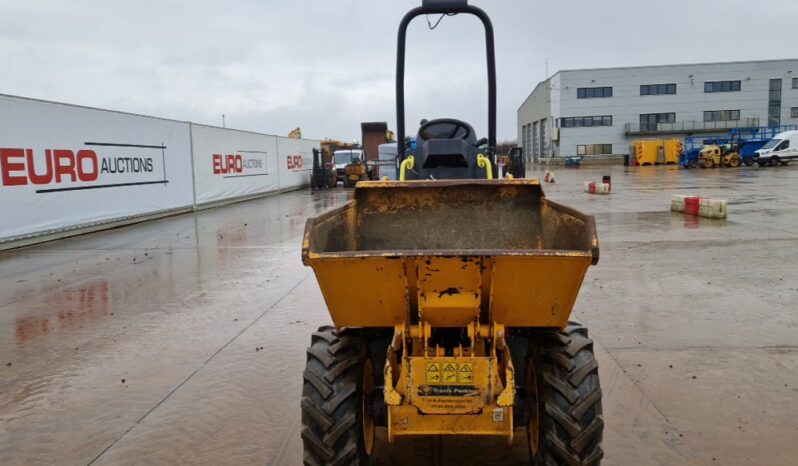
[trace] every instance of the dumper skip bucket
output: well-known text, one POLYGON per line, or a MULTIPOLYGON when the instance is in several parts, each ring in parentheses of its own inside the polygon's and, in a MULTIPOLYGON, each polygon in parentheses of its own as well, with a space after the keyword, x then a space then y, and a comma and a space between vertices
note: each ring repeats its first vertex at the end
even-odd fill
MULTIPOLYGON (((313 268, 335 326, 388 327, 409 320, 428 293, 451 297, 452 303, 475 300, 482 322, 500 322, 509 327, 565 327, 588 266, 598 262, 599 250, 593 217, 546 199, 537 180, 511 179, 507 180, 477 180, 374 182, 359 182, 350 203, 307 220, 302 251, 303 263, 313 268)), ((459 326, 461 318, 453 313, 435 325, 459 326)))

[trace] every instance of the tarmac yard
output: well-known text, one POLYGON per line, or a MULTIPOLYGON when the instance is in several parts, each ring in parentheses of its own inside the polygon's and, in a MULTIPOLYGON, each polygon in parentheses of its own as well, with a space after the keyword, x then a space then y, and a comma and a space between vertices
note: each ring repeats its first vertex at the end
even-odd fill
MULTIPOLYGON (((295 465, 302 464, 299 403, 306 349, 312 331, 330 321, 312 272, 300 263, 300 244, 306 218, 347 201, 350 190, 316 191, 304 190, 54 242, 0 254, 0 464, 118 465, 123 464, 242 464, 295 465)), ((798 458, 798 167, 683 170, 668 167, 556 169, 557 183, 543 186, 549 197, 596 216, 601 250, 600 264, 590 268, 575 308, 575 317, 588 326, 597 345, 604 401, 604 465, 720 464, 725 465, 795 465, 798 458), (670 213, 670 194, 690 194, 729 199, 729 219, 715 220, 670 213), (583 180, 599 181, 602 175, 612 174, 613 194, 600 196, 582 192, 583 180)), ((526 437, 520 429, 513 448, 492 440, 439 438, 376 444, 376 465, 522 464, 526 437)))

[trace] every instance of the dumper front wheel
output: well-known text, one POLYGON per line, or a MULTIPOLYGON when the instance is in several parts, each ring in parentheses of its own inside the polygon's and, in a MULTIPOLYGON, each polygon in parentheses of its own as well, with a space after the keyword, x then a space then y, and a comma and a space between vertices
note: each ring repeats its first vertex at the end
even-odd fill
POLYGON ((575 322, 570 322, 565 330, 542 333, 530 342, 531 361, 530 376, 534 378, 534 383, 537 394, 537 416, 532 416, 528 427, 530 450, 535 465, 566 464, 576 466, 598 465, 603 455, 601 444, 603 433, 602 405, 597 363, 593 351, 593 342, 588 336, 586 328, 575 322))
POLYGON ((367 466, 374 442, 374 423, 371 416, 371 398, 373 391, 373 369, 366 342, 357 330, 347 329, 337 330, 331 327, 323 327, 312 335, 311 345, 308 349, 301 404, 302 414, 302 428, 301 435, 304 447, 304 464, 311 466, 339 465, 367 466))

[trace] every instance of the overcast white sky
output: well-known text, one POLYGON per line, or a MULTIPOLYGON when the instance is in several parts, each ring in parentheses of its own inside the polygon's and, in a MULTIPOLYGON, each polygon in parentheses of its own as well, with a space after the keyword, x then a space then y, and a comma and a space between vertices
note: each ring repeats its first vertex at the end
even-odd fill
MULTIPOLYGON (((360 138, 360 121, 386 121, 395 130, 394 76, 397 26, 403 14, 422 0, 254 0, 242 1, 0 0, 0 93, 10 94, 219 125, 224 112, 229 127, 283 135, 298 125, 306 138, 360 138)), ((643 0, 470 0, 487 11, 496 27, 499 139, 516 139, 516 109, 544 76, 547 56, 550 74, 562 69, 798 57, 795 20, 798 16, 798 0, 674 0, 654 2, 643 0)), ((476 18, 447 16, 436 30, 429 31, 423 17, 415 20, 409 30, 407 91, 408 129, 414 131, 419 119, 450 116, 469 120, 483 136, 486 128, 486 92, 483 32, 476 18)))

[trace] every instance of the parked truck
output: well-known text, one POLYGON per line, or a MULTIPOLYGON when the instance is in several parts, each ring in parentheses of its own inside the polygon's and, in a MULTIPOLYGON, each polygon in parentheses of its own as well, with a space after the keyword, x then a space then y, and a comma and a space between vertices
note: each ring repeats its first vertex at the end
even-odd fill
POLYGON ((379 150, 380 145, 393 142, 393 133, 389 131, 386 122, 361 122, 362 142, 362 148, 365 155, 364 163, 369 165, 371 173, 371 179, 382 177, 379 150))

